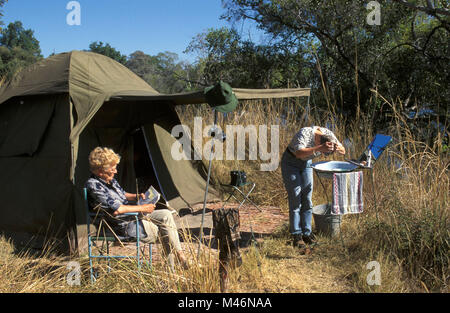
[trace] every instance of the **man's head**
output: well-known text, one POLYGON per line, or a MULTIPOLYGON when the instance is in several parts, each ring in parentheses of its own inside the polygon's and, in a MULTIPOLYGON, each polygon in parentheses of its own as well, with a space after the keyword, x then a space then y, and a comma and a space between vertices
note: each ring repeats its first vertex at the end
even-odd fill
POLYGON ((322 134, 320 137, 320 144, 324 144, 326 142, 331 142, 335 143, 335 139, 331 136, 326 134, 322 134))
MULTIPOLYGON (((323 144, 327 142, 331 142, 333 143, 333 153, 336 149, 336 143, 335 139, 331 136, 326 134, 322 134, 320 137, 320 144, 323 144)), ((332 152, 328 152, 323 154, 327 156, 330 155, 332 152)))

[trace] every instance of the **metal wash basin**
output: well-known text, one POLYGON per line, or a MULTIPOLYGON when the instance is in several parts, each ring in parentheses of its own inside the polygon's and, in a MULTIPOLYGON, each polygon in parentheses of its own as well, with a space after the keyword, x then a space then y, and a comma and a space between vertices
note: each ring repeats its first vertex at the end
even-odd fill
POLYGON ((321 162, 313 163, 311 166, 316 172, 320 177, 328 178, 332 178, 334 172, 335 173, 340 173, 351 172, 358 168, 359 168, 359 166, 346 161, 323 161, 321 162))
POLYGON ((372 169, 375 162, 380 156, 393 137, 381 134, 377 134, 372 141, 357 160, 339 161, 325 161, 314 163, 311 166, 319 177, 329 178, 333 178, 333 173, 342 173, 351 172, 357 169, 372 169))

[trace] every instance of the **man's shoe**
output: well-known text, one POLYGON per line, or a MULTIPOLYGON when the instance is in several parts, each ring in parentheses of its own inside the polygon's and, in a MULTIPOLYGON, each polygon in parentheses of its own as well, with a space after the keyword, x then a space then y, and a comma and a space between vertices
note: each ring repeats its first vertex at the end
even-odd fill
POLYGON ((313 245, 317 244, 316 240, 314 235, 310 234, 312 235, 303 235, 302 238, 305 244, 309 245, 313 245))
POLYGON ((305 244, 303 240, 301 235, 294 235, 293 240, 293 246, 296 248, 304 248, 305 246, 305 244))

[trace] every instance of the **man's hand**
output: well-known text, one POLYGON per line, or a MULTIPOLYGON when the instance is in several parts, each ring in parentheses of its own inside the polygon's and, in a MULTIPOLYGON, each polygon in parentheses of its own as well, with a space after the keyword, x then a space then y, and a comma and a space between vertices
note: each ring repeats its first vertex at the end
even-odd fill
POLYGON ((319 151, 323 153, 330 154, 336 152, 342 155, 345 155, 346 152, 344 147, 341 145, 336 143, 330 142, 326 142, 319 146, 318 152, 319 151))
POLYGON ((320 145, 318 150, 323 153, 330 153, 334 152, 336 148, 335 149, 335 144, 331 142, 326 142, 320 145))
POLYGON ((335 149, 339 154, 344 155, 345 155, 346 151, 344 147, 341 145, 337 145, 336 143, 336 147, 335 149))

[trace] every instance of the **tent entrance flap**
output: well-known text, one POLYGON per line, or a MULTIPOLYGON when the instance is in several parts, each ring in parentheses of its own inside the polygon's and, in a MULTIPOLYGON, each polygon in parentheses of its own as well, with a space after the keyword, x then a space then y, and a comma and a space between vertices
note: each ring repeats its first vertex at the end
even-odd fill
MULTIPOLYGON (((195 204, 203 202, 206 183, 205 179, 201 174, 198 168, 194 167, 192 160, 185 159, 177 160, 173 158, 171 151, 173 145, 177 139, 171 135, 171 131, 173 127, 179 123, 178 118, 174 120, 164 117, 154 121, 153 123, 144 125, 142 128, 149 156, 160 187, 166 201, 168 201, 171 207, 177 210, 184 208, 190 207, 195 204)), ((211 187, 208 196, 208 201, 213 201, 218 200, 218 193, 211 187)))
POLYGON ((162 199, 161 200, 165 199, 164 190, 159 182, 157 175, 155 171, 151 157, 151 154, 148 148, 148 144, 142 127, 140 127, 132 134, 133 138, 133 143, 134 167, 136 179, 136 188, 138 193, 144 193, 152 185, 156 190, 162 194, 162 199))

